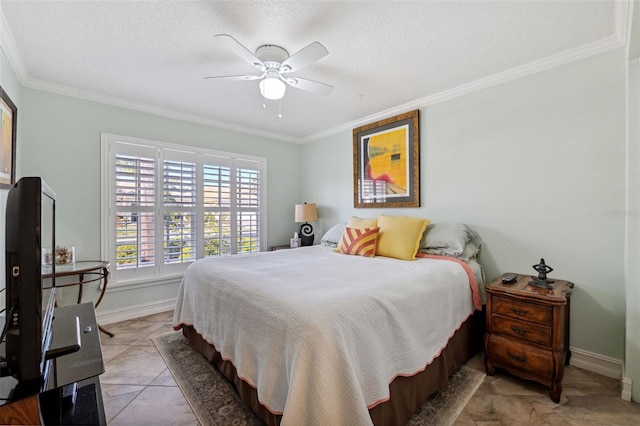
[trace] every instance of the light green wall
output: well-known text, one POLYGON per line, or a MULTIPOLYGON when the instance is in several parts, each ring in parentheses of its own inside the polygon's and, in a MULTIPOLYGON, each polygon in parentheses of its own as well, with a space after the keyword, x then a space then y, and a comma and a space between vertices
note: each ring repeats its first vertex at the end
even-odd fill
POLYGON ((632 390, 632 397, 634 401, 640 401, 640 264, 638 260, 640 256, 640 59, 635 59, 629 66, 629 79, 628 102, 629 106, 628 119, 628 149, 627 162, 628 174, 627 181, 628 189, 627 193, 628 201, 626 218, 627 222, 626 233, 627 237, 626 274, 627 283, 626 334, 625 379, 631 380, 635 385, 632 390))
MULTIPOLYGON (((21 176, 34 175, 41 176, 57 193, 57 240, 60 244, 75 245, 78 259, 100 259, 100 133, 105 132, 174 143, 267 157, 267 228, 269 245, 285 243, 296 228, 293 218, 294 204, 298 202, 299 184, 296 178, 301 173, 298 164, 301 149, 299 145, 173 119, 46 92, 24 88, 22 107, 21 176)), ((175 297, 178 288, 175 284, 126 291, 108 292, 98 310, 106 311, 175 297)))
POLYGON ((352 134, 348 131, 303 146, 303 162, 308 165, 302 188, 304 196, 318 203, 321 220, 318 233, 352 215, 372 217, 380 213, 420 216, 439 222, 464 221, 478 231, 484 242, 480 259, 490 279, 504 272, 536 273, 531 267, 543 257, 555 269, 551 276, 575 282, 571 311, 571 346, 619 359, 624 357, 625 296, 623 257, 624 243, 624 218, 618 214, 625 209, 625 134, 624 130, 625 100, 624 51, 613 51, 426 107, 420 109, 421 143, 421 207, 410 209, 353 209, 352 134))
POLYGON ((640 1, 634 1, 628 60, 628 107, 627 126, 628 130, 627 141, 627 198, 628 202, 627 211, 634 213, 626 215, 627 223, 627 232, 626 274, 627 286, 625 367, 624 371, 625 387, 630 380, 634 385, 631 390, 631 396, 634 401, 640 401, 640 261, 640 194, 640 1))
MULTIPOLYGON (((22 90, 21 86, 6 57, 4 52, 0 47, 0 85, 16 106, 18 113, 17 144, 17 160, 16 169, 18 174, 20 171, 20 149, 22 132, 21 129, 21 123, 22 90)), ((4 288, 5 284, 5 258, 4 254, 5 236, 6 205, 8 189, 0 189, 0 254, 0 284, 0 288, 4 288)), ((5 307, 5 292, 0 295, 0 307, 5 307)))

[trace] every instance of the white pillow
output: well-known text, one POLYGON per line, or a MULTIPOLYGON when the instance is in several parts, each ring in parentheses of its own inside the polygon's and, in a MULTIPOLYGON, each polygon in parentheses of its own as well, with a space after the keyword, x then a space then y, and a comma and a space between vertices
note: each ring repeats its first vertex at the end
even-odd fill
POLYGON ((321 245, 332 247, 337 247, 340 241, 346 226, 346 223, 338 223, 330 228, 321 238, 321 245))

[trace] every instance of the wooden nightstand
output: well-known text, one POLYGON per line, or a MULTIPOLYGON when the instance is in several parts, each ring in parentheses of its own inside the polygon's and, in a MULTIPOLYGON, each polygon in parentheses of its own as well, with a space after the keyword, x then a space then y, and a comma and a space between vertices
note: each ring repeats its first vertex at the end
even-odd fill
POLYGON ((486 330, 484 340, 486 373, 493 376, 495 367, 501 368, 519 377, 536 381, 550 388, 549 397, 558 404, 562 388, 561 382, 564 374, 564 366, 569 364, 571 353, 569 349, 569 330, 570 296, 574 283, 556 279, 552 289, 541 289, 529 284, 531 276, 515 274, 518 278, 512 283, 503 283, 500 276, 485 287, 487 295, 486 312, 486 330))

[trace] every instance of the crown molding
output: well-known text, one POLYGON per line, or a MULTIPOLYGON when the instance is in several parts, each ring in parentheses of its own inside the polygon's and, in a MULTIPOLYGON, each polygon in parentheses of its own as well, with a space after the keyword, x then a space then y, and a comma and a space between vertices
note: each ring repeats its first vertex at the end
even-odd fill
POLYGON ((299 143, 299 139, 290 136, 221 121, 201 116, 183 113, 179 111, 159 107, 99 93, 75 88, 67 86, 29 78, 23 85, 24 87, 58 94, 99 103, 151 114, 173 119, 196 123, 219 128, 287 142, 299 143))
POLYGON ((614 2, 614 36, 625 45, 629 44, 629 38, 631 34, 631 23, 634 0, 624 0, 614 2))
POLYGON ((324 138, 343 131, 350 130, 357 127, 408 111, 424 107, 455 98, 517 79, 551 69, 563 65, 580 60, 624 46, 624 39, 620 39, 616 34, 612 36, 584 46, 536 61, 468 83, 380 112, 321 132, 309 135, 303 138, 302 142, 309 142, 324 138))
POLYGON ((20 84, 24 86, 25 83, 28 76, 27 72, 16 45, 9 27, 1 8, 0 9, 0 46, 8 60, 10 65, 15 73, 20 84))
POLYGON ((580 60, 624 46, 629 43, 630 29, 629 16, 633 9, 633 0, 615 1, 614 10, 614 28, 613 35, 595 42, 536 61, 472 82, 407 103, 324 131, 308 135, 301 139, 303 143, 314 141, 373 122, 411 110, 431 105, 520 78, 580 60))
POLYGON ((32 78, 28 74, 3 13, 0 8, 0 44, 20 84, 24 87, 58 94, 71 97, 152 114, 160 116, 224 129, 287 142, 300 143, 299 139, 290 136, 216 120, 201 116, 186 114, 179 111, 158 107, 125 99, 63 85, 48 82, 32 78))
POLYGON ((176 119, 293 143, 305 143, 314 141, 376 121, 411 110, 435 104, 487 88, 583 59, 614 49, 626 46, 629 32, 629 15, 632 5, 628 0, 614 2, 614 28, 613 35, 595 42, 508 70, 497 74, 422 98, 316 133, 299 138, 234 124, 141 103, 88 91, 29 78, 4 16, 0 9, 0 43, 18 79, 22 86, 101 103, 176 119))

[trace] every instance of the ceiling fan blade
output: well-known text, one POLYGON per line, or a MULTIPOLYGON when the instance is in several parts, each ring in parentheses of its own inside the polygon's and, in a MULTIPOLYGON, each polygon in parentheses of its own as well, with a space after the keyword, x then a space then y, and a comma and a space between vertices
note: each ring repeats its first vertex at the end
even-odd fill
POLYGON ((243 75, 221 76, 214 76, 204 77, 204 79, 217 79, 231 81, 245 81, 256 80, 260 79, 264 77, 264 74, 259 76, 253 75, 243 75))
POLYGON ((334 87, 330 85, 318 82, 311 80, 300 78, 283 78, 284 81, 292 87, 307 91, 324 95, 327 95, 331 93, 334 87))
POLYGON ((320 42, 313 42, 307 46, 291 56, 283 62, 280 71, 284 73, 296 71, 328 55, 328 51, 320 42))
POLYGON ((262 61, 258 58, 250 51, 239 42, 231 36, 226 34, 219 34, 214 36, 228 48, 239 56, 246 61, 262 71, 266 71, 266 67, 262 61))

